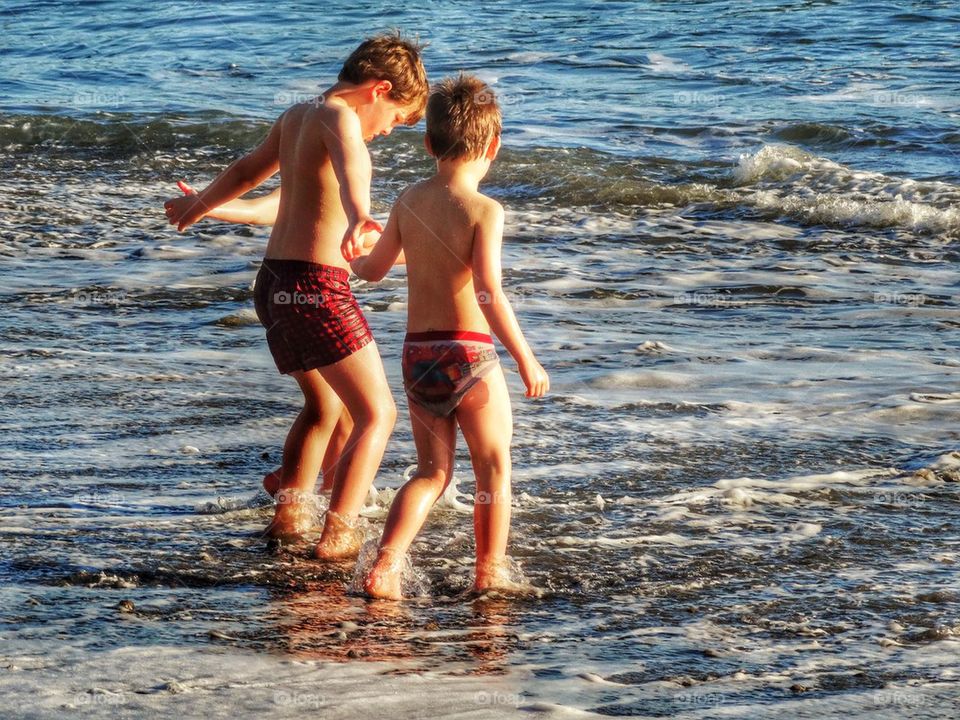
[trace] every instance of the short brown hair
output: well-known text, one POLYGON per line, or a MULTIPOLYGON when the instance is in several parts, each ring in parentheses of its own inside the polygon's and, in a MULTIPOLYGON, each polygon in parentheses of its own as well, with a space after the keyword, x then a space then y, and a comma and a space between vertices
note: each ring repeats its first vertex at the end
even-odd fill
POLYGON ((479 158, 492 138, 500 135, 502 128, 501 112, 494 93, 486 83, 474 76, 462 74, 456 78, 447 78, 439 82, 433 89, 427 103, 427 135, 433 155, 440 159, 479 158))
POLYGON ((406 124, 414 126, 423 116, 429 88, 425 71, 421 58, 422 47, 418 42, 401 37, 398 32, 371 37, 359 45, 348 58, 339 73, 338 80, 358 85, 370 80, 388 80, 392 86, 388 96, 398 104, 413 106, 405 120, 406 124))

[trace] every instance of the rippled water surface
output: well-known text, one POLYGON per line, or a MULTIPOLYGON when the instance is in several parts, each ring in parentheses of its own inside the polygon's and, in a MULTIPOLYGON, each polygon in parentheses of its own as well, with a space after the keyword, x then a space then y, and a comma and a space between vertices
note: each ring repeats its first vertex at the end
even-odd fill
MULTIPOLYGON (((19 717, 189 715, 235 716, 237 707, 278 716, 486 716, 603 714, 651 717, 954 717, 960 677, 960 432, 958 261, 960 257, 960 14, 954 2, 551 2, 533 3, 333 4, 165 3, 133 8, 112 2, 0 5, 5 66, 0 85, 0 472, 0 687, 19 717), (505 285, 553 383, 548 399, 525 401, 513 362, 505 360, 515 410, 513 555, 542 598, 467 600, 472 552, 472 476, 465 452, 458 457, 458 493, 442 500, 413 549, 413 563, 429 582, 429 596, 393 606, 348 594, 353 568, 310 561, 309 542, 269 554, 259 536, 271 513, 258 479, 275 464, 299 398, 293 382, 276 374, 252 308, 250 288, 269 232, 206 221, 180 236, 165 226, 161 206, 181 176, 200 186, 260 138, 284 107, 327 85, 360 37, 389 26, 420 34, 431 78, 466 69, 490 81, 504 103, 506 145, 484 188, 506 206, 505 285)), ((375 211, 383 216, 402 187, 430 172, 420 126, 373 143, 375 211)), ((380 345, 397 401, 406 294, 402 269, 378 285, 354 284, 380 345)), ((364 514, 373 539, 415 451, 402 416, 364 514)))

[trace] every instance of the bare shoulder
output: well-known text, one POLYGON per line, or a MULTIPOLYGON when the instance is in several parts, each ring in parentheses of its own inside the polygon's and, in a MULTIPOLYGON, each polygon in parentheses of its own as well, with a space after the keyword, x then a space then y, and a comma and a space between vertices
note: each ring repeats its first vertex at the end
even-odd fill
POLYGON ((402 211, 409 210, 414 205, 429 194, 429 189, 428 180, 423 180, 412 184, 403 189, 398 196, 394 204, 397 209, 402 211))
POLYGON ((296 111, 298 118, 297 122, 312 134, 321 137, 326 143, 336 138, 342 139, 353 136, 359 139, 362 131, 358 116, 348 107, 338 104, 331 103, 327 104, 312 102, 306 102, 292 107, 288 112, 296 111))
POLYGON ((505 214, 503 206, 497 201, 477 191, 470 200, 471 212, 475 223, 489 227, 502 223, 505 214))

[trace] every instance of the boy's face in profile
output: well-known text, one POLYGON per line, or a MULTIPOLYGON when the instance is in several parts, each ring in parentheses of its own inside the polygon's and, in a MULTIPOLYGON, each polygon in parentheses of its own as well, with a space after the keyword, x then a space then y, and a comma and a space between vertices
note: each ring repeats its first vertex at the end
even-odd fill
POLYGON ((408 106, 404 106, 384 95, 380 95, 370 104, 361 106, 357 112, 360 120, 365 142, 369 142, 375 137, 381 135, 389 135, 393 128, 405 122, 412 109, 408 106))

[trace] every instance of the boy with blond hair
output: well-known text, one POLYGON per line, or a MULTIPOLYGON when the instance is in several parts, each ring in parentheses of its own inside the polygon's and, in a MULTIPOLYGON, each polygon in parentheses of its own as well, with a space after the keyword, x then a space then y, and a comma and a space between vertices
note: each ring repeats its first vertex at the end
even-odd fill
POLYGON ((528 397, 541 397, 549 390, 549 379, 527 343, 501 286, 501 252, 504 212, 500 204, 477 190, 500 148, 501 114, 492 90, 477 77, 463 76, 442 81, 431 93, 427 106, 426 150, 436 159, 437 174, 405 190, 398 198, 382 236, 369 255, 350 263, 358 277, 375 281, 381 279, 402 253, 405 257, 409 289, 407 333, 403 348, 402 371, 418 458, 417 472, 398 492, 389 511, 376 559, 365 580, 366 593, 376 598, 400 599, 403 558, 430 510, 452 478, 457 427, 464 433, 476 479, 474 522, 476 541, 475 591, 510 585, 505 556, 510 522, 512 413, 506 383, 491 337, 492 330, 517 363, 528 397))
POLYGON ((395 35, 381 35, 364 41, 347 59, 335 84, 315 100, 294 105, 279 117, 263 143, 232 164, 203 191, 167 204, 168 220, 182 231, 219 206, 249 191, 279 171, 282 189, 277 214, 254 291, 257 314, 266 329, 268 344, 279 371, 294 377, 304 395, 304 405, 286 439, 275 515, 267 531, 274 536, 299 535, 310 527, 311 491, 343 405, 355 423, 336 470, 330 505, 315 556, 326 559, 355 557, 363 536, 354 524, 381 460, 395 421, 396 411, 377 349, 366 321, 348 285, 348 262, 361 253, 363 233, 382 230, 370 215, 371 162, 365 143, 403 123, 413 125, 422 117, 428 89, 418 45, 395 35))

